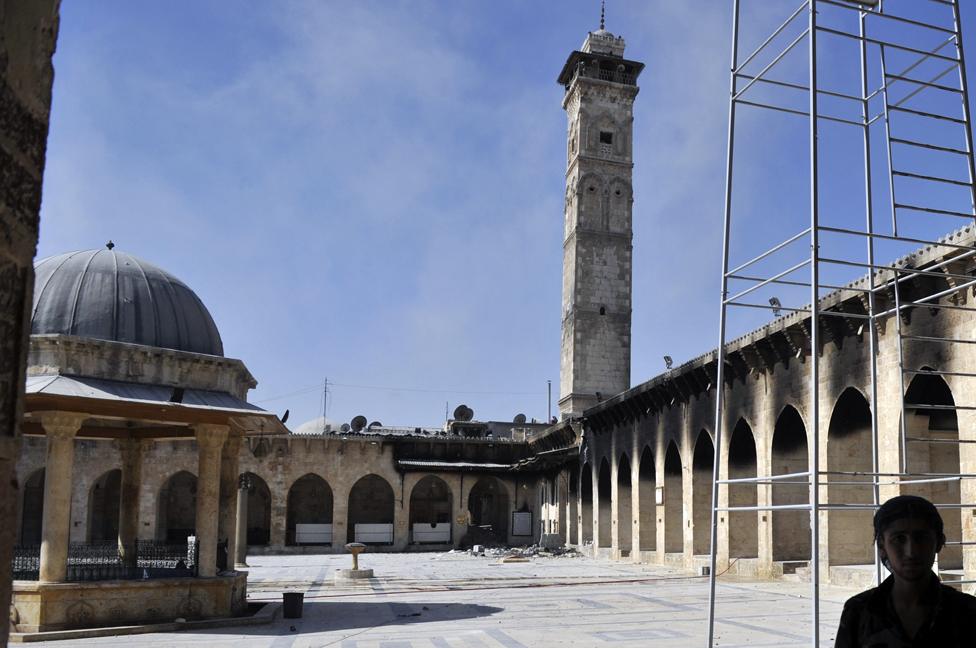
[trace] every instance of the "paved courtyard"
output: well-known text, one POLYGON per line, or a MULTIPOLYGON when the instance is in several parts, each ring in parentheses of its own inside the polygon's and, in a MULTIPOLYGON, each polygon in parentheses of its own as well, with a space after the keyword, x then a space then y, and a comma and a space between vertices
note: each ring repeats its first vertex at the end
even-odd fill
MULTIPOLYGON (((679 648, 705 646, 708 580, 661 567, 594 560, 577 556, 531 557, 528 562, 501 564, 497 557, 478 557, 460 553, 364 554, 361 566, 374 568, 378 577, 367 584, 335 586, 330 580, 335 569, 349 566, 349 556, 284 556, 252 557, 249 589, 251 601, 280 601, 282 591, 305 591, 303 619, 277 619, 270 625, 178 633, 137 635, 35 644, 45 646, 143 646, 241 648, 513 648, 544 646, 670 647, 679 648)), ((809 645, 810 612, 809 585, 796 582, 754 583, 724 577, 720 579, 718 646, 796 647, 809 645)), ((854 590, 825 588, 822 609, 822 646, 830 646, 844 599, 854 590)))

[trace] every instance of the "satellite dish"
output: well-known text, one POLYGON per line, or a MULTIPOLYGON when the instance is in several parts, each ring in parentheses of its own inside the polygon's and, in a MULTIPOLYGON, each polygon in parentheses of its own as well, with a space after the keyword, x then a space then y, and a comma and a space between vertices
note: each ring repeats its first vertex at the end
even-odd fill
POLYGON ((370 429, 376 427, 382 427, 382 423, 378 421, 372 421, 367 427, 370 429))
POLYGON ((283 415, 280 419, 280 420, 282 424, 286 423, 288 419, 290 414, 290 410, 286 409, 283 415))
POLYGON ((464 404, 460 404, 454 411, 454 419, 460 421, 464 422, 471 421, 474 414, 473 410, 464 404))
POLYGON ((513 423, 517 425, 521 425, 525 424, 527 419, 525 414, 519 412, 514 418, 513 423))
POLYGON ((340 427, 340 431, 344 433, 349 432, 351 428, 349 424, 347 423, 343 423, 340 427))
POLYGON ((358 432, 365 428, 367 424, 367 420, 365 416, 361 415, 358 415, 352 419, 351 424, 351 428, 353 432, 358 432))

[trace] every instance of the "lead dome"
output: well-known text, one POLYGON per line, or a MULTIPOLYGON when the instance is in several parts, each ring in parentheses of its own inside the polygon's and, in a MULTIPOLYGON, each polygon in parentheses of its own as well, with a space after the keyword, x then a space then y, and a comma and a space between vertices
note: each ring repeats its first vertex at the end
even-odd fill
POLYGON ((173 275, 148 262, 109 246, 102 249, 70 252, 41 260, 35 266, 35 285, 32 310, 32 334, 62 334, 143 345, 218 356, 223 356, 223 347, 219 332, 209 311, 194 291, 173 275))

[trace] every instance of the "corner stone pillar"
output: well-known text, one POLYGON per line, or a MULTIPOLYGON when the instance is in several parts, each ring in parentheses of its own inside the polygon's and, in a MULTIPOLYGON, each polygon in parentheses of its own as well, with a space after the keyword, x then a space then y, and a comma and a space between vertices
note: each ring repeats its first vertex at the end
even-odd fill
POLYGON ((221 449, 228 436, 228 427, 224 425, 201 424, 194 427, 198 450, 198 470, 196 520, 196 535, 199 554, 198 561, 198 577, 212 577, 216 575, 216 563, 221 464, 221 449))
POLYGON ((241 436, 233 435, 228 437, 223 447, 221 455, 218 536, 218 540, 227 540, 227 569, 233 569, 236 556, 237 531, 236 526, 239 472, 239 459, 241 443, 241 436))
POLYGON ((139 529, 140 496, 143 458, 148 447, 148 442, 131 438, 122 440, 120 445, 122 464, 121 478, 118 541, 123 563, 126 567, 133 568, 137 567, 137 556, 136 545, 139 529))
POLYGON ((47 449, 42 522, 42 542, 40 554, 40 580, 44 582, 62 582, 66 580, 69 539, 73 465, 75 437, 85 417, 77 414, 52 413, 43 413, 39 417, 47 438, 47 449))
POLYGON ((234 566, 235 569, 250 567, 246 564, 247 546, 248 502, 251 486, 248 475, 242 475, 239 479, 237 489, 238 487, 236 509, 237 510, 235 531, 236 539, 233 556, 234 566))

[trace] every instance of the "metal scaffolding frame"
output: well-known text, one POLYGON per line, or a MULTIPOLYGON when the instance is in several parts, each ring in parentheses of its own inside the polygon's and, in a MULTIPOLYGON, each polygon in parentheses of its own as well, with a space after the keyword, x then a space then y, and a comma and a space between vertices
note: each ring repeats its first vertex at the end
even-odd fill
MULTIPOLYGON (((911 471, 909 444, 972 443, 958 439, 910 436, 907 413, 975 410, 976 402, 950 405, 906 402, 906 376, 924 375, 974 379, 976 374, 910 367, 905 362, 905 344, 941 345, 946 351, 976 340, 914 334, 902 319, 915 308, 976 311, 976 307, 949 298, 976 286, 974 276, 954 272, 952 264, 976 255, 976 249, 939 236, 911 235, 921 218, 929 229, 936 218, 976 222, 976 190, 969 103, 958 0, 803 0, 748 56, 740 57, 743 0, 733 0, 733 17, 719 347, 717 365, 707 646, 714 646, 719 512, 804 510, 810 513, 811 646, 820 647, 820 512, 835 510, 875 510, 880 503, 880 488, 976 480, 976 474, 911 471), (728 314, 731 308, 764 309, 809 317, 807 360, 810 394, 807 436, 808 470, 787 474, 758 476, 724 480, 720 470, 725 407, 728 314), (738 233, 733 205, 737 112, 740 107, 779 112, 805 119, 809 125, 809 225, 749 259, 730 268, 730 243, 738 233), (821 470, 819 457, 828 435, 821 430, 819 349, 825 319, 839 317, 868 331, 870 367, 871 471, 821 470), (853 216, 839 226, 824 221, 821 205, 821 129, 825 124, 842 126, 863 142, 864 204, 847 212, 864 214, 860 225, 853 216), (894 322, 898 353, 898 385, 901 397, 899 472, 882 472, 879 467, 878 428, 878 325, 889 319, 894 322), (825 42, 853 41, 859 50, 860 86, 856 94, 829 87, 824 70, 818 70, 818 49, 825 42), (770 489, 774 483, 809 485, 809 502, 794 504, 742 506, 720 506, 720 491, 732 484, 751 484, 770 489), (933 246, 955 256, 918 269, 904 259, 878 260, 877 245, 933 246), (870 503, 821 502, 820 486, 870 486, 870 503), (922 160, 924 169, 901 167, 902 149, 965 162, 965 174, 954 177, 939 171, 947 162, 922 160), (959 206, 924 202, 936 193, 906 189, 906 181, 969 190, 959 206), (809 304, 757 303, 758 294, 775 286, 808 290, 809 304), (821 255, 821 235, 854 237, 864 241, 859 255, 821 255), (861 293, 864 313, 838 311, 822 304, 826 291, 861 293), (806 46, 805 79, 782 79, 773 75, 806 46), (866 274, 865 288, 821 278, 840 267, 866 274), (905 298, 906 287, 933 277, 948 281, 949 288, 905 298), (782 252, 808 241, 800 262, 790 261, 761 272, 755 266, 771 266, 782 252), (805 104, 754 96, 762 89, 805 94, 805 104), (901 133, 902 117, 922 121, 912 134, 901 133), (959 102, 961 114, 927 107, 930 99, 940 107, 959 102), (888 187, 873 187, 872 177, 884 168, 888 187), (843 101, 860 108, 857 117, 836 108, 843 101), (871 141, 875 130, 883 132, 881 147, 871 141), (874 203, 886 191, 887 209, 874 203), (886 223, 880 228, 876 218, 884 210, 886 223)), ((961 487, 959 503, 936 504, 941 509, 973 509, 976 503, 964 501, 961 487)), ((875 546, 875 580, 880 583, 882 568, 875 546)))

